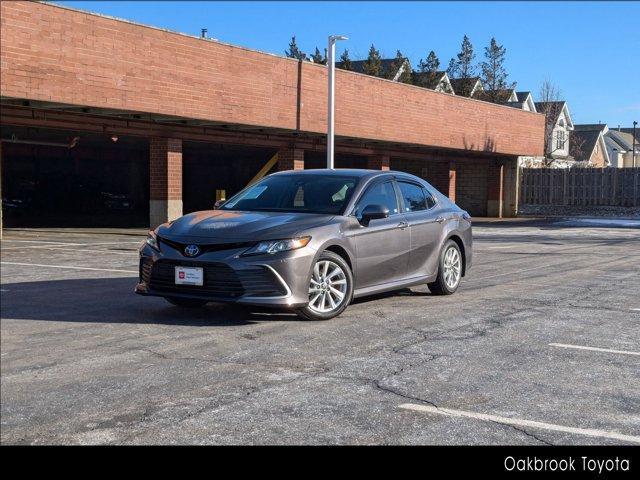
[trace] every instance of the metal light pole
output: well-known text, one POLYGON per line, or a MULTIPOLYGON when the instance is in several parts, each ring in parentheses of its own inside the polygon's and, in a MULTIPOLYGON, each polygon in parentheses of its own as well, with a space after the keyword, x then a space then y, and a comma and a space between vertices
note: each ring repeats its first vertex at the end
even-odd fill
POLYGON ((634 169, 636 166, 636 126, 638 122, 637 121, 633 121, 633 135, 632 156, 632 162, 634 169))
POLYGON ((328 75, 328 104, 327 127, 327 168, 332 169, 334 168, 334 118, 335 96, 334 92, 335 88, 334 74, 335 72, 335 42, 339 40, 348 40, 347 36, 337 35, 332 35, 328 37, 328 55, 327 59, 328 75))

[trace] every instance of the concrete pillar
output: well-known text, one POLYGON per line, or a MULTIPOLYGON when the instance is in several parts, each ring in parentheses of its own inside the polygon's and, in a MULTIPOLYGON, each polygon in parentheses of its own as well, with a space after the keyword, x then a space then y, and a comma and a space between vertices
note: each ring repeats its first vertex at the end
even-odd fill
POLYGON ((448 197, 451 201, 456 202, 456 165, 454 160, 449 160, 448 187, 448 197))
POLYGON ((520 171, 518 165, 518 158, 505 162, 504 171, 504 192, 503 213, 504 217, 516 217, 518 212, 519 205, 520 179, 520 171))
POLYGON ((390 159, 389 155, 373 155, 368 157, 367 158, 367 169, 388 171, 390 168, 390 159))
POLYGON ((487 216, 502 218, 504 210, 504 171, 505 169, 503 163, 498 161, 490 161, 488 166, 487 185, 487 216))
POLYGON ((278 163, 277 167, 279 171, 286 170, 304 170, 304 150, 297 148, 286 147, 282 148, 278 151, 278 163))
POLYGON ((182 191, 182 139, 153 137, 150 141, 150 227, 154 228, 161 224, 175 219, 181 216, 183 212, 182 191))
POLYGON ((2 215, 2 143, 0 140, 0 239, 2 239, 3 220, 2 215))

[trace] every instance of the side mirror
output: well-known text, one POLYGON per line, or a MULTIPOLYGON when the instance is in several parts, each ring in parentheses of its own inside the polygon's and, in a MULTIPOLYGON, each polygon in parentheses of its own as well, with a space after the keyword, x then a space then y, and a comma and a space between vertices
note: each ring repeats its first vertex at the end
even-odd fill
POLYGON ((219 209, 220 205, 226 200, 220 200, 216 201, 213 207, 214 211, 215 210, 219 209))
POLYGON ((370 204, 365 207, 362 211, 358 220, 363 226, 368 226, 371 220, 387 218, 389 217, 389 209, 383 205, 377 204, 370 204))

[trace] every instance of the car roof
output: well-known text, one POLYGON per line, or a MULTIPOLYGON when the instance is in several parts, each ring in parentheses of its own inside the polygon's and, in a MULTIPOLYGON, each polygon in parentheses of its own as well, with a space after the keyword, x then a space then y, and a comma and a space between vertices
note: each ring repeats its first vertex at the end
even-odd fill
POLYGON ((399 175, 407 177, 415 177, 408 173, 404 172, 389 170, 357 169, 337 168, 335 169, 316 169, 292 170, 277 172, 271 175, 337 175, 335 176, 344 175, 351 176, 359 178, 372 177, 384 175, 399 175))

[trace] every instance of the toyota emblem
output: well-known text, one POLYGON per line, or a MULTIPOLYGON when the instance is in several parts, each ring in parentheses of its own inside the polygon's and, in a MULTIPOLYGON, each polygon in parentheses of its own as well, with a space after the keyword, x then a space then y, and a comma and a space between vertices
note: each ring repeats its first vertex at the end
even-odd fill
POLYGON ((200 250, 198 246, 196 245, 190 244, 192 245, 187 245, 184 250, 185 255, 191 257, 197 256, 199 254, 200 250))

